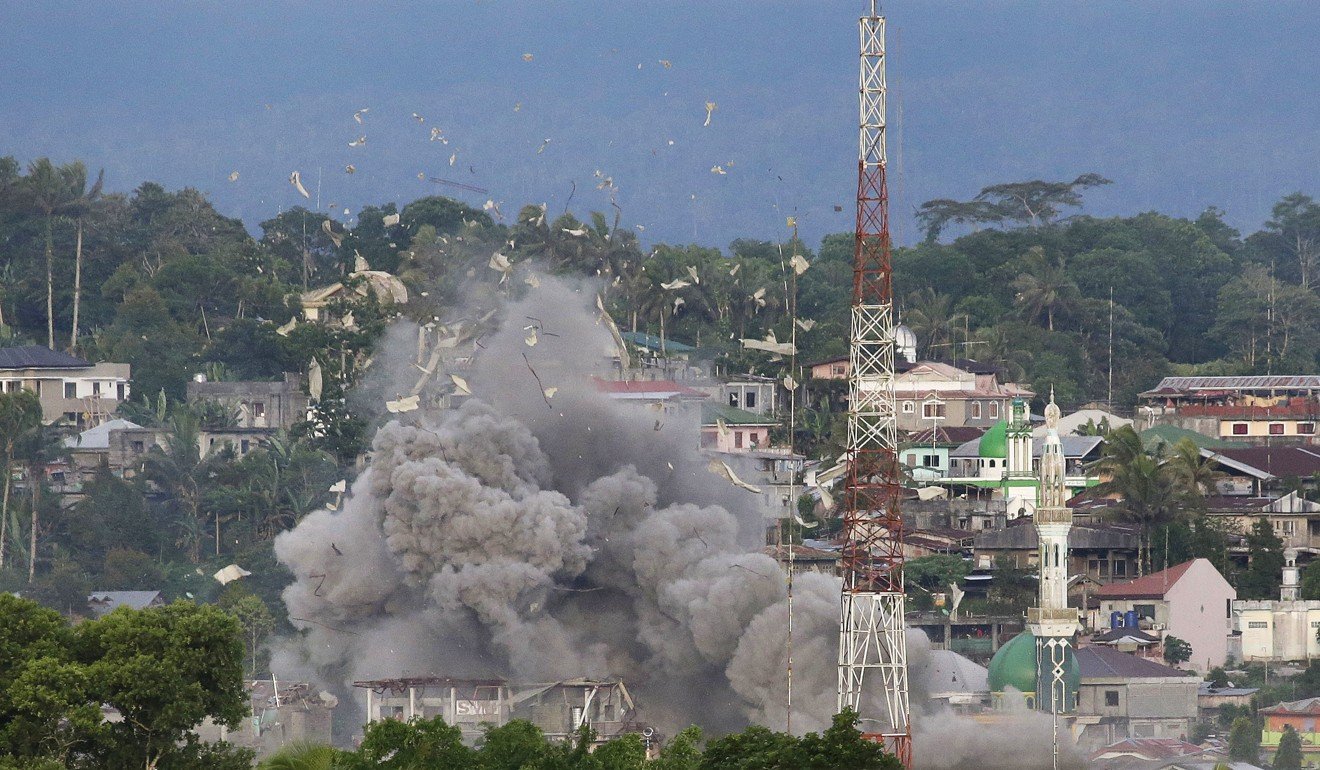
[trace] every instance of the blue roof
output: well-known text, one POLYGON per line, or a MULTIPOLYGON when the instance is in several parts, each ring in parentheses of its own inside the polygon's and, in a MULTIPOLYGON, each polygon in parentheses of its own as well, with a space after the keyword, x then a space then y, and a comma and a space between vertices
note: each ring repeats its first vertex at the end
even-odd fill
MULTIPOLYGON (((640 332, 622 332, 621 337, 625 340, 641 347, 656 351, 661 351, 661 342, 660 337, 640 332)), ((696 347, 667 338, 664 341, 664 350, 668 353, 689 353, 695 351, 696 347)))
POLYGON ((0 348, 0 370, 56 368, 87 368, 93 365, 88 361, 38 345, 0 348))

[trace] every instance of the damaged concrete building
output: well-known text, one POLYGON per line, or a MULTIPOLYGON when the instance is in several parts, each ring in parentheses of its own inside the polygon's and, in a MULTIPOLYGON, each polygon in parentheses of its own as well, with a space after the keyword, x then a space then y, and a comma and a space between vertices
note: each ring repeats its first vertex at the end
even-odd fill
POLYGON ((197 729, 198 736, 204 741, 224 741, 240 747, 254 749, 259 760, 292 743, 332 743, 332 716, 338 700, 327 692, 315 692, 305 683, 263 679, 244 682, 249 698, 249 713, 236 730, 230 730, 207 719, 197 729))
POLYGON ((550 740, 569 738, 584 724, 594 732, 599 743, 625 733, 637 733, 649 738, 654 733, 636 720, 636 707, 622 680, 578 679, 547 683, 514 683, 499 679, 466 679, 428 676, 356 681, 353 686, 364 689, 367 721, 442 717, 447 724, 459 727, 466 742, 474 741, 482 735, 486 726, 501 726, 513 720, 526 720, 537 726, 550 740))

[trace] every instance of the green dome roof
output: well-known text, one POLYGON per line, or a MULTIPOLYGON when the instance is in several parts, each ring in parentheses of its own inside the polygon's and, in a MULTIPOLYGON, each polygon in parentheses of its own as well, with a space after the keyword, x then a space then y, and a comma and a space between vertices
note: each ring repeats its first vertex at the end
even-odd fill
MULTIPOLYGON (((1002 692, 1010 687, 1024 693, 1035 693, 1037 685, 1036 638, 1027 629, 1016 636, 998 650, 991 661, 988 670, 988 685, 991 692, 1002 692)), ((1073 649, 1069 647, 1066 656, 1066 678, 1068 690, 1075 696, 1080 687, 1081 672, 1073 649)))
POLYGON ((1007 428, 1006 421, 997 421, 981 438, 978 447, 978 455, 983 458, 1006 458, 1007 450, 1006 432, 1007 428))
POLYGON ((993 657, 988 668, 988 686, 992 692, 1002 692, 1009 687, 1025 693, 1034 693, 1036 689, 1036 647, 1035 638, 1030 631, 1023 631, 1000 648, 993 657))

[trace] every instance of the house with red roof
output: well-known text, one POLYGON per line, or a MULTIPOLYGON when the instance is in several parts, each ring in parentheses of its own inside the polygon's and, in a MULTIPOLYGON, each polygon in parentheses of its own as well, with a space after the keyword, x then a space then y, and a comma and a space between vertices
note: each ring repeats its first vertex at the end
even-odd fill
POLYGON ((1125 622, 1116 627, 1129 626, 1128 619, 1135 617, 1138 629, 1159 637, 1162 641, 1171 635, 1189 643, 1192 648, 1191 668, 1203 672, 1226 663, 1232 631, 1233 602, 1237 592, 1208 560, 1199 558, 1128 581, 1112 583, 1098 587, 1093 595, 1100 602, 1096 626, 1113 628, 1120 618, 1125 622))

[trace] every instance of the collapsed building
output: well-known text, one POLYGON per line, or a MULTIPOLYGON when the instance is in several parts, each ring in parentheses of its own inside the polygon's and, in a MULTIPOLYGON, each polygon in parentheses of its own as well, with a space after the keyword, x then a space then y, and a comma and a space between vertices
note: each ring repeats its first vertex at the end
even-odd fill
POLYGON ((648 740, 654 736, 653 728, 636 721, 636 707, 622 680, 576 679, 546 683, 515 683, 500 679, 468 679, 426 676, 354 681, 353 686, 364 690, 367 721, 443 718, 446 724, 460 728, 465 741, 473 742, 489 727, 500 727, 515 719, 530 721, 550 739, 568 739, 584 726, 590 729, 597 744, 626 733, 636 733, 648 740))

